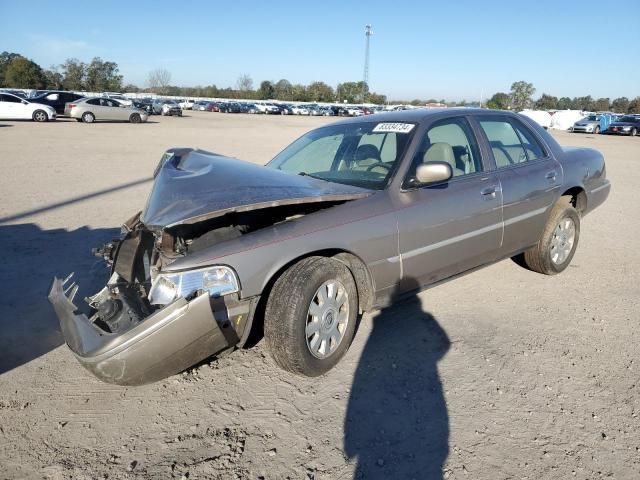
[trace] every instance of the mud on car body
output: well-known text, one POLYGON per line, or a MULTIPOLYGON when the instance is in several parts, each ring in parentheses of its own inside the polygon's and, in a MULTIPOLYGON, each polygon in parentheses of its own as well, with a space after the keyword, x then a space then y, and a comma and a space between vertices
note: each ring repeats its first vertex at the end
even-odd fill
POLYGON ((243 346, 250 332, 264 322, 264 335, 269 351, 278 365, 297 374, 317 376, 332 368, 350 347, 359 314, 389 304, 398 292, 410 294, 415 285, 425 288, 446 279, 505 258, 519 256, 530 269, 545 274, 559 273, 569 265, 578 243, 581 218, 606 200, 610 188, 601 154, 591 149, 562 149, 549 134, 528 119, 511 113, 451 109, 440 111, 404 111, 351 119, 313 130, 291 144, 265 167, 198 150, 173 148, 164 154, 154 174, 154 184, 145 208, 124 224, 121 237, 95 251, 110 265, 111 276, 104 289, 87 299, 89 311, 81 314, 73 302, 78 289, 71 279, 55 279, 49 297, 59 317, 65 340, 80 362, 103 381, 126 385, 149 383, 180 371, 218 352, 243 346))

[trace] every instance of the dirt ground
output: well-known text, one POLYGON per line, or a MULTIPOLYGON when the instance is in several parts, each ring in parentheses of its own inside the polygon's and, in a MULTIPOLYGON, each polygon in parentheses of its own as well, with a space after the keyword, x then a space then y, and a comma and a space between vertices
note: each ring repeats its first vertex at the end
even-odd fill
POLYGON ((411 479, 640 479, 640 390, 639 383, 640 239, 640 138, 553 133, 562 144, 595 147, 605 154, 613 190, 608 202, 583 220, 580 245, 570 268, 554 278, 536 275, 507 260, 425 292, 390 309, 365 316, 350 351, 338 367, 322 378, 304 379, 281 372, 270 359, 263 343, 151 385, 131 389, 104 384, 82 369, 62 342, 54 315, 45 297, 52 277, 76 271, 87 294, 98 265, 89 250, 116 235, 120 224, 144 205, 152 171, 166 147, 190 145, 263 164, 301 133, 330 120, 323 118, 236 115, 195 112, 184 118, 153 117, 148 124, 79 124, 65 119, 47 124, 0 122, 0 237, 2 298, 0 302, 0 478, 109 479, 155 478, 344 479, 352 478, 411 479))

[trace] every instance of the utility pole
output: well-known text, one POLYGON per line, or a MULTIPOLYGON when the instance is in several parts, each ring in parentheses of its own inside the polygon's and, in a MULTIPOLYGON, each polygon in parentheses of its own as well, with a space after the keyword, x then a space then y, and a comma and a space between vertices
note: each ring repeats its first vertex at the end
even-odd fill
POLYGON ((372 26, 370 23, 365 26, 365 35, 366 39, 365 50, 365 54, 364 71, 363 78, 362 101, 364 102, 366 98, 366 91, 368 86, 369 80, 369 68, 370 46, 370 38, 373 33, 372 26))

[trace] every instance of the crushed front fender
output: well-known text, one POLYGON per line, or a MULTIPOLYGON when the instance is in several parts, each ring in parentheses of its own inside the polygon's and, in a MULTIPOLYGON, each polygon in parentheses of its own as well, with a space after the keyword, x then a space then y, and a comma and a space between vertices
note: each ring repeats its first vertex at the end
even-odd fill
POLYGON ((48 297, 57 314, 66 343, 82 365, 100 379, 106 382, 121 385, 140 385, 153 382, 177 373, 223 350, 237 345, 252 312, 255 301, 249 300, 241 301, 224 297, 213 300, 206 295, 201 295, 190 301, 181 298, 154 313, 123 333, 108 333, 92 323, 86 315, 76 313, 77 308, 72 301, 77 289, 73 286, 65 288, 65 280, 55 278, 48 297))

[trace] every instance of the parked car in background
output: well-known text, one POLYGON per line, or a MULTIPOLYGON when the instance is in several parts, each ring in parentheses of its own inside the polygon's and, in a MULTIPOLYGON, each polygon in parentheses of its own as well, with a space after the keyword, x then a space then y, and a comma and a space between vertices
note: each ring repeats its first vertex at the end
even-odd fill
POLYGON ((65 114, 75 119, 80 122, 88 123, 92 123, 96 121, 127 121, 131 123, 137 123, 146 122, 148 118, 148 113, 144 110, 131 106, 123 105, 116 100, 108 97, 85 97, 65 105, 65 114))
POLYGON ((119 102, 120 105, 128 106, 132 106, 133 100, 121 94, 115 93, 105 93, 104 96, 108 98, 113 99, 119 102))
POLYGON ((600 115, 589 115, 584 118, 574 123, 571 129, 572 132, 577 133, 593 133, 597 134, 600 133, 600 115))
POLYGON ((27 120, 32 120, 38 122, 45 122, 51 120, 55 120, 57 115, 56 111, 52 106, 34 102, 10 93, 0 92, 0 119, 27 120))
MULTIPOLYGON (((11 94, 20 98, 28 99, 28 97, 25 93, 24 91, 15 89, 5 88, 0 88, 0 93, 7 93, 11 94)), ((44 93, 44 91, 37 91, 37 90, 33 92, 37 92, 44 93)), ((33 95, 36 96, 38 95, 33 95)))
POLYGON ((279 104, 278 106, 279 112, 280 110, 281 115, 293 115, 293 110, 291 105, 287 104, 279 104))
POLYGON ((298 115, 309 115, 310 113, 308 109, 304 106, 302 105, 296 105, 292 107, 292 110, 293 114, 298 115))
POLYGON ((349 107, 346 109, 348 117, 349 116, 361 116, 365 115, 364 111, 359 107, 349 107))
POLYGON ((84 97, 82 95, 67 91, 57 91, 53 90, 51 91, 45 91, 36 96, 28 98, 28 101, 45 105, 48 105, 54 108, 58 116, 64 115, 64 112, 66 103, 74 101, 84 97))
POLYGON ((227 104, 226 112, 229 113, 242 113, 242 108, 239 102, 231 102, 227 104))
MULTIPOLYGON (((144 209, 125 223, 121 238, 97 250, 111 268, 111 278, 100 292, 86 299, 90 314, 77 313, 73 300, 78 288, 68 280, 54 279, 49 297, 58 317, 65 340, 81 364, 104 381, 125 385, 149 383, 179 372, 216 353, 243 346, 253 326, 263 327, 266 346, 275 362, 285 370, 304 376, 319 376, 333 368, 349 349, 361 313, 388 306, 397 298, 515 255, 532 271, 552 276, 567 269, 578 247, 583 217, 606 201, 610 190, 603 155, 590 148, 563 148, 545 130, 526 117, 509 112, 471 109, 398 112, 332 123, 303 135, 264 166, 189 148, 172 148, 164 154, 154 172, 154 183, 144 209)), ((510 295, 536 295, 534 289, 515 286, 510 295)))
POLYGON ((259 113, 258 109, 255 103, 246 103, 245 106, 246 111, 245 113, 255 114, 259 113))
POLYGON ((133 107, 141 109, 147 112, 148 116, 149 115, 153 114, 153 101, 149 98, 140 98, 136 99, 132 99, 132 105, 133 107))
POLYGON ((180 107, 184 110, 190 110, 192 109, 194 105, 194 100, 184 99, 178 102, 178 103, 180 107))
POLYGON ((207 106, 211 103, 210 102, 204 101, 198 101, 197 103, 196 101, 192 107, 192 110, 201 111, 205 111, 207 110, 207 106))
POLYGON ((165 116, 182 116, 182 110, 176 101, 171 99, 156 99, 153 103, 153 113, 165 116))
POLYGON ((632 115, 625 115, 616 121, 610 124, 606 132, 609 134, 613 134, 635 136, 640 132, 640 116, 632 115))

